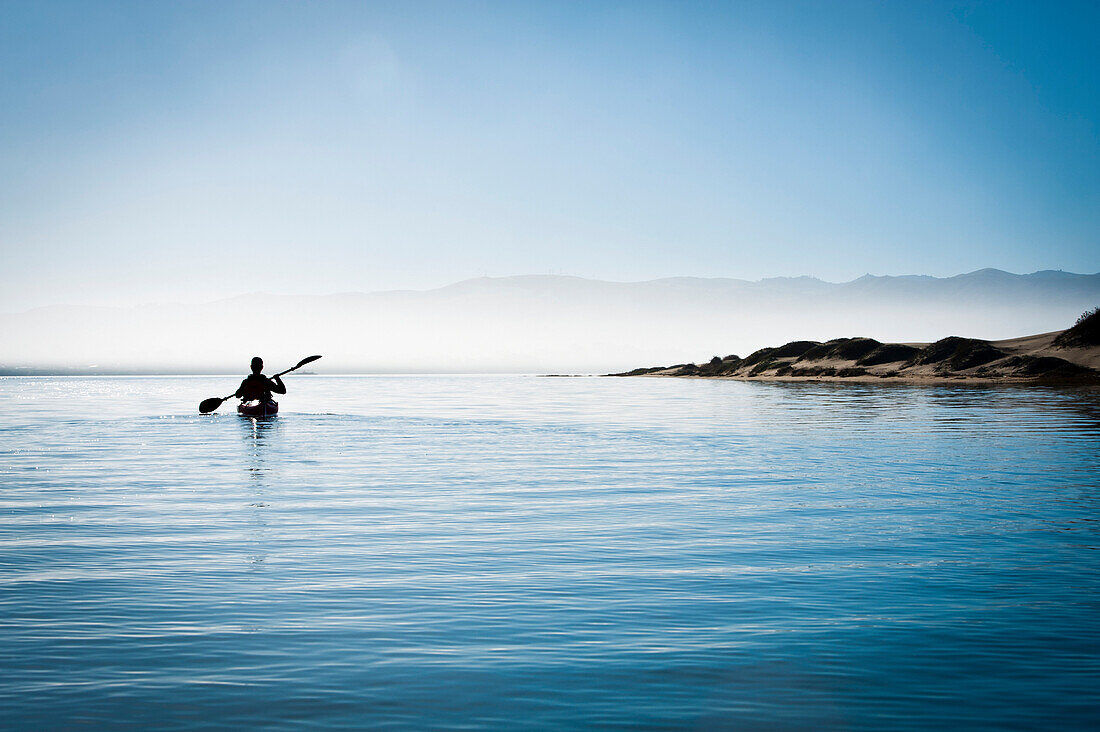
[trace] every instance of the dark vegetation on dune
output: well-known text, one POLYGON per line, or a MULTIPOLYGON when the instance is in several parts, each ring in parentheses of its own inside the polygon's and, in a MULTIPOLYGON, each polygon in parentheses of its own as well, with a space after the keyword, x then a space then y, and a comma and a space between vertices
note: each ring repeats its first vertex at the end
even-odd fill
POLYGON ((876 348, 858 360, 858 364, 862 366, 871 366, 889 363, 906 362, 913 359, 920 353, 921 349, 907 344, 893 343, 885 343, 876 348))
MULTIPOLYGON (((884 378, 927 375, 946 377, 1011 378, 1088 381, 1100 381, 1100 372, 1052 355, 1040 354, 1015 355, 985 340, 951 336, 922 347, 900 343, 884 343, 866 337, 840 338, 822 342, 801 340, 757 350, 743 359, 735 355, 715 356, 704 364, 685 363, 673 366, 641 368, 615 375, 634 376, 659 373, 663 375, 680 376, 753 378, 792 377, 872 377, 884 378)), ((1090 348, 1100 345, 1100 307, 1083 314, 1072 328, 1060 334, 1052 343, 1052 348, 1090 348)))
POLYGON ((880 341, 870 338, 855 337, 835 339, 815 345, 800 356, 799 361, 830 360, 846 360, 855 361, 869 354, 882 345, 880 341))
POLYGON ((921 349, 909 363, 917 365, 936 364, 939 371, 958 371, 984 365, 1010 355, 986 341, 952 336, 940 340, 921 349))
POLYGON ((794 341, 774 349, 763 349, 772 351, 771 357, 801 357, 807 352, 819 346, 819 343, 812 341, 794 341))
POLYGON ((1009 371, 1013 375, 1027 377, 1070 378, 1085 376, 1097 373, 1093 370, 1056 357, 1023 355, 1010 357, 1001 365, 1001 369, 1009 371))
POLYGON ((1079 317, 1074 326, 1059 335, 1054 342, 1054 347, 1065 348, 1080 348, 1100 345, 1100 306, 1084 313, 1079 317))

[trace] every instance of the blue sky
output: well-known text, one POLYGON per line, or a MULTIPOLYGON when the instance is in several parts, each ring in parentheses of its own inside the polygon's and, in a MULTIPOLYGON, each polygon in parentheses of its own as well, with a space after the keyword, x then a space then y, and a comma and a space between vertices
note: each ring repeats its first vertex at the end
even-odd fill
POLYGON ((313 293, 437 286, 468 277, 552 272, 619 280, 685 275, 747 278, 807 274, 838 282, 868 273, 949 275, 989 266, 1020 272, 1042 269, 1100 271, 1100 58, 1096 53, 1100 8, 1094 3, 260 3, 0 2, 0 309, 8 311, 57 302, 127 303, 217 298, 246 292, 313 293))

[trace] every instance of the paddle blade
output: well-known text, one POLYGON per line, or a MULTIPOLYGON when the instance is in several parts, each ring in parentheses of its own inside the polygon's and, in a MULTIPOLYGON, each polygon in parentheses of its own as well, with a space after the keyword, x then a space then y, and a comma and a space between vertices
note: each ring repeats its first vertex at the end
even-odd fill
POLYGON ((204 400, 200 403, 199 408, 200 413, 204 414, 209 413, 215 410, 224 402, 224 398, 211 398, 204 400))
POLYGON ((323 356, 320 355, 312 355, 301 360, 294 368, 295 369, 301 368, 303 366, 319 359, 323 356))

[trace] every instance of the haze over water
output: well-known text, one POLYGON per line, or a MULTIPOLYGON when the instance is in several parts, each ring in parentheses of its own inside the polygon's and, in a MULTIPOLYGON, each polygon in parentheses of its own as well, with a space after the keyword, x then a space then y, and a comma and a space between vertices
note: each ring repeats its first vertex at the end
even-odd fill
POLYGON ((279 418, 255 424, 230 412, 200 417, 197 402, 235 387, 230 378, 0 378, 0 713, 6 725, 23 728, 220 726, 402 728, 594 727, 878 728, 1087 726, 1100 718, 1100 552, 1100 391, 1029 387, 779 384, 683 380, 519 377, 294 377, 279 418))

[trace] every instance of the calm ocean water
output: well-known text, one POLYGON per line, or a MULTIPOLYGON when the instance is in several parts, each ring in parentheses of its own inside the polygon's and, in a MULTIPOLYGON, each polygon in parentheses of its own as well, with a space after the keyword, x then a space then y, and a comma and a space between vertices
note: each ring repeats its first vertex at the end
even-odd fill
POLYGON ((1089 727, 1100 719, 1100 390, 745 383, 696 380, 502 377, 294 377, 279 417, 259 424, 236 416, 229 403, 217 415, 197 415, 197 402, 235 389, 237 378, 0 378, 0 724, 10 729, 133 728, 602 728, 873 729, 1089 727))

